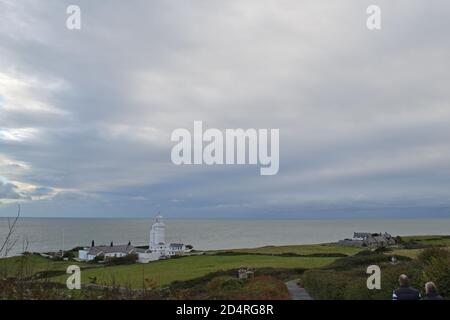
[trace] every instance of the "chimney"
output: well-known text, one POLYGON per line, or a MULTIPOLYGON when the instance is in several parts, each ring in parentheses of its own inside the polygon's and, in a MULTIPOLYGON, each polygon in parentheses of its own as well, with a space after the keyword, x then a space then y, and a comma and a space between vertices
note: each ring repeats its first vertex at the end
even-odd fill
POLYGON ((129 241, 128 244, 128 246, 131 246, 131 241, 129 241))
POLYGON ((113 247, 113 241, 112 242, 111 240, 110 247, 113 247))
POLYGON ((92 247, 96 246, 95 245, 94 239, 93 241, 92 239, 91 246, 92 247))

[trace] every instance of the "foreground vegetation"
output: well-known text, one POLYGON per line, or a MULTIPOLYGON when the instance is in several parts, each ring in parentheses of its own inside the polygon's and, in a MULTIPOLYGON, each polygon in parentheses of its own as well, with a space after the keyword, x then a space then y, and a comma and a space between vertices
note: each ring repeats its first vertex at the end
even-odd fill
POLYGON ((0 259, 0 299, 288 299, 289 297, 284 281, 299 278, 314 299, 391 299, 392 290, 397 286, 397 279, 400 273, 408 273, 414 286, 421 290, 426 281, 435 281, 442 295, 450 299, 450 255, 447 248, 450 244, 450 237, 442 236, 402 237, 400 245, 392 248, 374 251, 367 248, 344 247, 332 244, 279 246, 269 246, 260 248, 196 252, 196 255, 152 262, 148 264, 129 263, 125 264, 115 263, 104 264, 54 260, 35 255, 26 255, 19 257, 0 259), (74 264, 81 266, 83 289, 70 291, 65 288, 66 268, 74 264), (372 264, 380 265, 382 272, 382 290, 367 290, 366 283, 367 278, 366 267, 372 264), (254 276, 246 280, 238 280, 237 271, 242 265, 254 270, 254 276), (392 255, 397 258, 395 265, 389 261, 392 255))
POLYGON ((336 300, 358 300, 362 299, 371 300, 384 300, 392 298, 392 291, 398 287, 398 278, 400 274, 407 274, 411 281, 411 285, 419 290, 424 295, 424 284, 429 281, 433 281, 438 287, 440 293, 445 299, 450 299, 450 264, 449 237, 429 236, 425 237, 409 237, 405 239, 404 247, 414 247, 410 249, 390 249, 375 251, 361 252, 354 256, 341 259, 325 267, 307 271, 302 275, 301 280, 304 286, 315 299, 336 300), (368 290, 366 284, 367 279, 366 268, 372 264, 380 266, 382 279, 381 290, 368 290), (390 262, 392 257, 396 257, 395 263, 390 262), (416 247, 422 247, 419 249, 414 249, 416 247))

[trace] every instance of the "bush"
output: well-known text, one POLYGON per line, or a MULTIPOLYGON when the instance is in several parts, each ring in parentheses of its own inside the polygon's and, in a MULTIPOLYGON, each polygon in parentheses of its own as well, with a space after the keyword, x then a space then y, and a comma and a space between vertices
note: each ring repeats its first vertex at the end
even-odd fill
POLYGON ((63 258, 74 259, 76 257, 76 253, 72 251, 66 251, 63 256, 63 258))
POLYGON ((447 249, 439 248, 429 248, 420 253, 418 257, 419 261, 422 265, 423 269, 421 277, 422 283, 427 283, 425 282, 431 281, 435 283, 440 293, 443 297, 450 298, 450 253, 447 249))
POLYGON ((388 256, 374 252, 366 252, 363 254, 341 259, 329 266, 318 270, 310 270, 305 272, 302 278, 305 287, 313 298, 321 300, 368 300, 391 299, 393 290, 398 287, 398 278, 400 274, 405 273, 411 278, 411 285, 419 288, 423 286, 421 283, 421 273, 417 261, 413 261, 409 258, 396 256, 400 262, 395 265, 388 263, 388 256), (380 266, 382 272, 381 285, 381 290, 369 290, 366 283, 369 275, 366 272, 368 266, 373 264, 380 266))
POLYGON ((97 255, 99 256, 95 256, 93 260, 89 261, 89 263, 93 263, 93 264, 97 263, 102 262, 104 261, 105 257, 104 255, 97 255))
POLYGON ((122 257, 117 257, 111 258, 106 260, 106 264, 109 266, 123 265, 134 264, 138 259, 138 255, 136 254, 129 254, 129 255, 122 257))
POLYGON ((429 247, 428 245, 415 241, 410 241, 406 242, 403 242, 403 248, 408 249, 421 249, 429 247))
POLYGON ((302 279, 304 286, 307 290, 315 299, 322 300, 340 300, 344 299, 345 288, 350 278, 348 274, 343 272, 341 273, 337 273, 331 270, 311 270, 305 272, 302 279))
POLYGON ((444 248, 434 247, 430 248, 428 248, 424 250, 418 255, 418 259, 421 263, 425 265, 429 263, 434 259, 450 259, 450 251, 444 248))
POLYGON ((283 282, 273 277, 269 276, 258 276, 253 279, 247 281, 241 290, 233 291, 228 295, 227 299, 242 300, 285 300, 290 298, 287 288, 283 282))
POLYGON ((355 254, 354 256, 372 256, 377 254, 377 252, 370 250, 365 250, 361 251, 355 254))
POLYGON ((392 251, 392 249, 387 247, 379 247, 375 249, 374 252, 377 253, 384 253, 392 251))
POLYGON ((207 289, 213 291, 223 291, 236 290, 241 288, 243 284, 243 281, 241 281, 234 277, 226 276, 223 276, 212 279, 207 285, 207 289))

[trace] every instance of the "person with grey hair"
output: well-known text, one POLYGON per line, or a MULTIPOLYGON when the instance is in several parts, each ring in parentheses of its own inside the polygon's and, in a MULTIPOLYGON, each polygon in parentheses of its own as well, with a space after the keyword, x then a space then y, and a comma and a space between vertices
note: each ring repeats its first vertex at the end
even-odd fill
POLYGON ((444 300, 442 296, 439 295, 437 289, 436 285, 432 282, 427 282, 425 285, 425 296, 421 299, 424 300, 444 300))
POLYGON ((401 274, 399 278, 399 282, 400 286, 395 291, 394 289, 392 300, 420 300, 421 296, 418 290, 410 286, 408 276, 404 274, 401 274))

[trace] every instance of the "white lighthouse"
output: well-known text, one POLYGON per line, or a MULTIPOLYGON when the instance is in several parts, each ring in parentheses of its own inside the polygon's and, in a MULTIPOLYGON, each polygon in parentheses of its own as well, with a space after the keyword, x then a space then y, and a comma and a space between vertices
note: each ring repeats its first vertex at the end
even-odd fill
POLYGON ((165 224, 164 224, 162 216, 158 215, 156 219, 155 223, 152 224, 150 231, 150 236, 149 247, 154 250, 158 248, 158 249, 162 249, 162 246, 165 246, 165 224))

